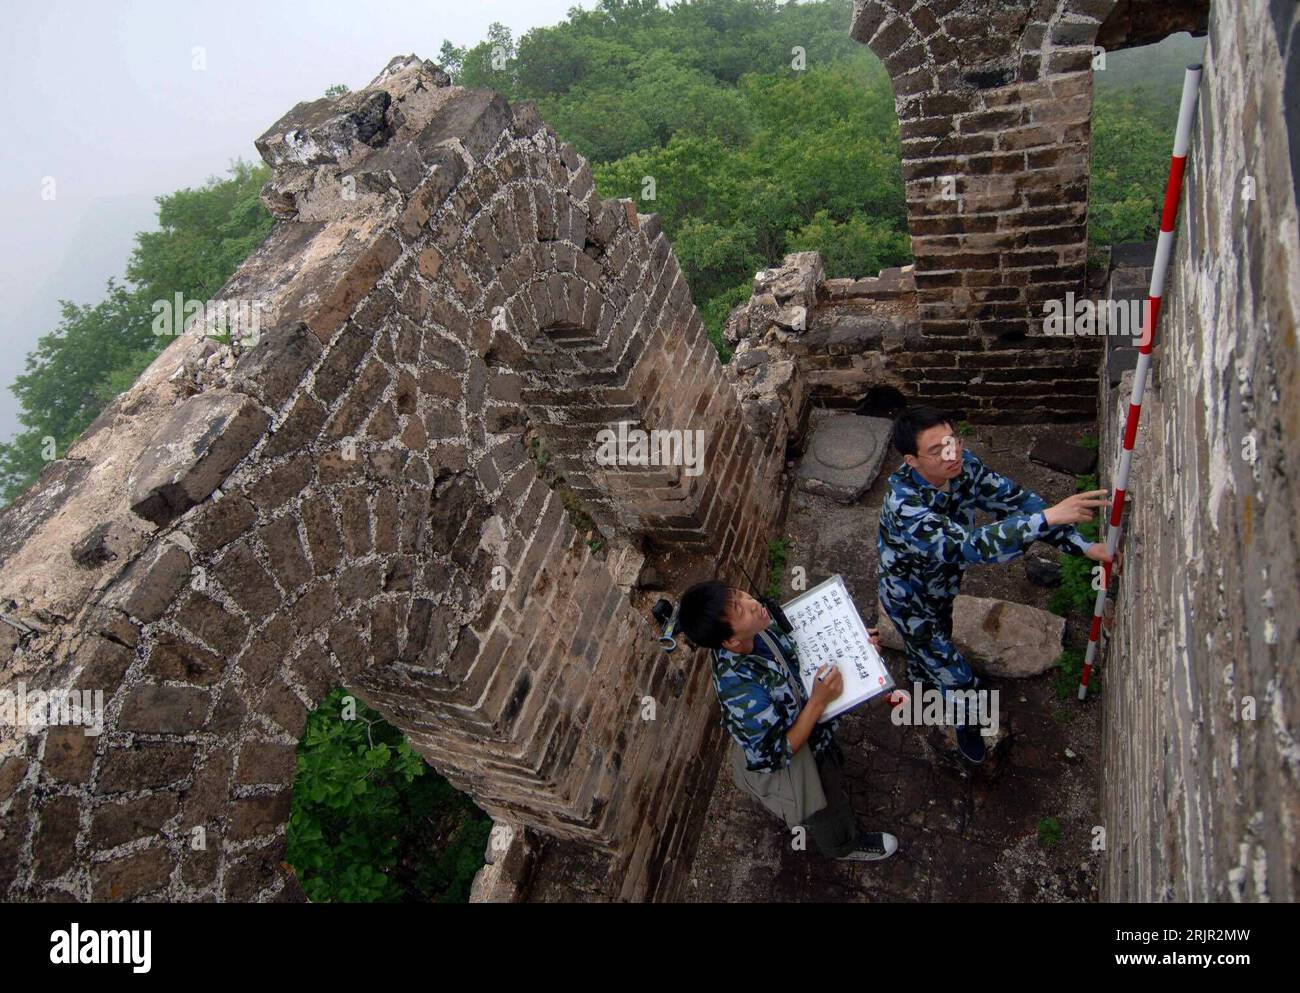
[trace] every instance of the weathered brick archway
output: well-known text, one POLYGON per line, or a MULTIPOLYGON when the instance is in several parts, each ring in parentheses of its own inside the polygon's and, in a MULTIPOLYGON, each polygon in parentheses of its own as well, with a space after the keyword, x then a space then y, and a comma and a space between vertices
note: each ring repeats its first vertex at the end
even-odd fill
POLYGON ((282 221, 223 289, 222 299, 259 301, 264 319, 261 340, 232 348, 188 333, 173 344, 4 517, 0 586, 6 600, 4 686, 103 689, 107 706, 102 736, 60 727, 5 737, 1 757, 0 892, 11 899, 276 899, 299 893, 281 864, 296 746, 309 708, 342 683, 398 725, 433 765, 496 817, 602 847, 617 858, 612 894, 640 898, 675 885, 670 866, 691 843, 689 793, 710 773, 717 731, 704 668, 682 660, 678 679, 610 566, 633 555, 640 538, 755 565, 776 509, 757 484, 781 469, 786 428, 756 436, 706 337, 665 237, 627 202, 597 200, 588 167, 525 107, 512 109, 496 94, 452 88, 436 66, 399 57, 363 91, 296 107, 257 143, 276 175, 263 196, 282 221), (612 420, 707 433, 705 474, 596 464, 595 433, 612 420), (613 549, 597 555, 567 521, 560 496, 542 481, 521 439, 531 420, 613 549), (656 699, 655 721, 641 719, 645 696, 656 699), (205 829, 206 849, 189 847, 193 829, 205 829))
POLYGON ((880 56, 892 79, 898 115, 923 355, 897 360, 904 368, 920 367, 947 378, 928 385, 926 396, 967 406, 973 419, 1070 414, 1094 415, 1098 339, 1042 336, 1043 301, 1086 294, 1088 248, 1087 221, 1094 45, 1115 49, 1151 43, 1178 30, 1206 31, 1208 0, 1175 0, 1145 4, 1108 0, 856 0, 851 34, 880 56))

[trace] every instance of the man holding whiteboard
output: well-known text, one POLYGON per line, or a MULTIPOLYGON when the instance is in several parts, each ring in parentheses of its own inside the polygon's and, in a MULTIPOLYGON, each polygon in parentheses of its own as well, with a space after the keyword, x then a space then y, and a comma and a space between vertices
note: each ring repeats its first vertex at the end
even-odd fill
MULTIPOLYGON (((843 781, 843 755, 833 737, 838 719, 818 723, 823 714, 843 689, 843 677, 833 665, 822 666, 808 694, 799 675, 798 651, 757 599, 716 579, 694 585, 683 594, 678 613, 678 626, 694 645, 713 650, 712 676, 724 727, 733 738, 732 769, 737 785, 792 828, 803 827, 825 857, 850 861, 872 861, 888 858, 899 847, 896 837, 885 833, 859 831, 843 781)), ((878 648, 875 630, 868 631, 872 642, 878 648)))
MULTIPOLYGON (((892 442, 905 461, 891 476, 880 518, 877 542, 880 564, 878 597, 904 642, 909 681, 940 689, 947 696, 977 689, 979 681, 952 641, 952 609, 965 569, 973 565, 1003 563, 1020 556, 1037 539, 1098 562, 1111 561, 1104 543, 1091 542, 1073 526, 1092 519, 1096 508, 1110 505, 1106 490, 1078 493, 1050 507, 1035 493, 994 472, 963 447, 951 414, 926 405, 906 409, 894 423, 892 442), (1001 518, 980 527, 974 526, 974 511, 992 512, 1001 518)), ((985 747, 975 720, 959 720, 956 729, 959 751, 967 761, 977 764, 984 759, 985 747)))

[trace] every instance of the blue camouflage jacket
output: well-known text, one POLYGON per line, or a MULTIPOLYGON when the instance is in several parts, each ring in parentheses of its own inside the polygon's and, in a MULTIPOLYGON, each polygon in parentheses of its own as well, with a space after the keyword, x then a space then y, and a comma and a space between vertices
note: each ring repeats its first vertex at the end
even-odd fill
POLYGON ((891 475, 881 513, 877 539, 880 564, 879 590, 882 601, 904 608, 925 610, 925 604, 957 595, 963 571, 970 565, 1007 562, 1024 553, 1032 542, 1039 539, 1074 554, 1083 554, 1092 542, 1071 525, 1047 526, 1044 511, 1048 504, 1037 494, 987 468, 971 451, 965 450, 962 472, 949 482, 948 492, 940 491, 905 463, 891 475), (976 509, 1008 516, 979 527, 973 526, 976 509))
MULTIPOLYGON (((798 674, 798 655, 793 643, 774 621, 765 631, 787 656, 794 671, 760 654, 741 654, 719 649, 713 652, 712 677, 720 706, 722 725, 743 749, 749 771, 770 772, 785 768, 794 759, 786 734, 794 724, 808 698, 798 674)), ((816 758, 835 747, 834 732, 840 721, 836 719, 815 725, 809 740, 816 758)))

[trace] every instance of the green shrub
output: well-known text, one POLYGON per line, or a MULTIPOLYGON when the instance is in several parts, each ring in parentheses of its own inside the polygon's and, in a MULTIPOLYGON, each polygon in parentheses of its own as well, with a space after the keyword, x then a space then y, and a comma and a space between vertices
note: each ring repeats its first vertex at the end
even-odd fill
MULTIPOLYGON (((1085 657, 1084 652, 1076 649, 1064 649, 1053 663, 1055 673, 1054 688, 1058 699, 1065 700, 1077 693, 1085 657)), ((1090 676, 1090 686, 1095 687, 1101 678, 1095 670, 1090 676)))
MULTIPOLYGON (((1048 610, 1062 616, 1071 611, 1090 615, 1094 607, 1097 590, 1093 589, 1094 566, 1099 563, 1080 555, 1066 555, 1061 560, 1061 582, 1049 601, 1048 610)), ((1099 540, 1100 524, 1095 520, 1076 525, 1079 532, 1093 543, 1099 540)), ((1076 492, 1085 492, 1099 489, 1098 475, 1076 476, 1076 492)))
POLYGON ((726 364, 731 360, 733 353, 723 338, 726 322, 733 308, 748 301, 752 288, 752 281, 747 281, 702 302, 699 307, 700 316, 705 325, 706 332, 717 353, 722 364, 726 364))
POLYGON ((1061 825, 1056 817, 1044 817, 1038 822, 1037 829, 1039 843, 1044 846, 1053 846, 1060 842, 1062 835, 1061 825))
POLYGON ((465 902, 474 873, 480 868, 492 821, 427 765, 399 731, 357 700, 355 719, 344 719, 345 691, 336 688, 310 716, 298 750, 297 773, 288 828, 286 860, 292 866, 307 896, 314 902, 465 902))
POLYGON ((782 593, 782 581, 789 552, 792 543, 790 539, 782 538, 769 541, 768 554, 769 569, 767 595, 773 599, 780 600, 782 593))
POLYGON ((1090 615, 1095 605, 1096 591, 1092 586, 1094 561, 1083 556, 1068 555, 1061 558, 1061 582, 1049 601, 1048 608, 1052 612, 1062 616, 1071 611, 1090 615))

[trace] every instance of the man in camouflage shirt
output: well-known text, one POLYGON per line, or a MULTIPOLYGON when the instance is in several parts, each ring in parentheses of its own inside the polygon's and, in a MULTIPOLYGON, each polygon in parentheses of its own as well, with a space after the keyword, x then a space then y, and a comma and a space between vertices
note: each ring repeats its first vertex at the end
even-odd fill
MULTIPOLYGON (((759 600, 716 579, 694 585, 683 594, 678 613, 678 625, 695 646, 712 649, 712 677, 721 710, 721 722, 733 740, 732 770, 738 786, 792 826, 803 826, 825 857, 865 862, 889 857, 899 846, 893 835, 859 831, 843 781, 843 755, 833 736, 839 719, 819 722, 826 708, 843 690, 843 677, 833 665, 822 666, 810 695, 800 679, 797 649, 759 600)), ((868 632, 875 644, 876 631, 868 632)))
MULTIPOLYGON (((716 650, 712 671, 713 683, 721 710, 721 723, 744 752, 747 769, 754 772, 770 772, 786 767, 794 756, 786 731, 795 724, 799 714, 808 703, 808 696, 801 680, 785 666, 778 663, 757 637, 750 653, 728 651, 725 647, 716 650)), ((831 754, 843 759, 835 738, 840 718, 814 724, 808 739, 817 759, 831 754)), ((796 667, 798 658, 795 646, 776 623, 771 623, 763 630, 796 667)))
MULTIPOLYGON (((940 688, 946 696, 976 689, 980 683, 952 640, 952 609, 965 569, 973 565, 1007 562, 1023 554, 1036 539, 1100 562, 1110 562, 1104 544, 1091 542, 1072 525, 1092 519, 1094 508, 1108 505, 1105 489, 1077 494, 1050 508, 1040 496, 991 470, 963 447, 950 415, 934 408, 917 406, 907 409, 894 423, 893 444, 904 457, 904 464, 890 476, 877 536, 880 602, 904 640, 909 682, 940 688), (973 524, 976 509, 1006 516, 978 528, 973 524)), ((975 721, 958 721, 957 735, 960 751, 971 763, 983 760, 984 746, 975 721)))

